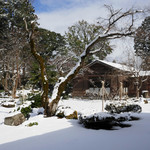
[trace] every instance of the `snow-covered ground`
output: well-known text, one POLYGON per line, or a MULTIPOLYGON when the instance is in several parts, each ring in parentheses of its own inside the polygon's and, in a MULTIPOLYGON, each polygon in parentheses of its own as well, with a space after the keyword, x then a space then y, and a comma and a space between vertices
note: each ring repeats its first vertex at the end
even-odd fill
MULTIPOLYGON (((14 113, 9 113, 10 111, 14 112, 14 108, 5 108, 0 106, 0 150, 19 150, 17 149, 24 150, 63 150, 96 150, 100 149, 105 150, 150 150, 150 103, 146 104, 140 101, 139 105, 141 105, 143 111, 139 115, 141 119, 137 121, 133 121, 129 122, 132 126, 128 128, 121 128, 117 130, 97 130, 87 129, 83 127, 79 124, 77 120, 57 119, 56 117, 44 118, 43 115, 33 116, 27 121, 26 121, 21 125, 15 127, 13 126, 8 126, 4 125, 4 117, 12 115, 14 113), (38 126, 27 127, 26 125, 33 122, 38 122, 38 126)), ((97 112, 101 112, 102 106, 101 100, 84 100, 70 99, 68 100, 62 100, 59 105, 69 106, 73 109, 78 111, 78 112, 91 114, 97 112)), ((1 104, 2 99, 0 99, 1 104)))

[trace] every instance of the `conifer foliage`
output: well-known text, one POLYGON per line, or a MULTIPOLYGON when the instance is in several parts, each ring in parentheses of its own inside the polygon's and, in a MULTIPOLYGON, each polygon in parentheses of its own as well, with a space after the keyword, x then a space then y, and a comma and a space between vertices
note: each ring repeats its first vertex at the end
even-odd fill
POLYGON ((29 55, 28 51, 29 47, 27 35, 25 29, 24 18, 26 19, 27 23, 31 29, 30 22, 36 19, 36 15, 34 13, 34 9, 31 4, 29 0, 1 0, 0 3, 0 49, 1 49, 0 53, 2 69, 2 83, 6 92, 12 90, 12 96, 15 98, 17 88, 20 83, 20 73, 22 69, 25 75, 25 63, 27 62, 29 55))
POLYGON ((135 43, 134 45, 137 55, 144 57, 148 55, 149 57, 150 55, 150 16, 149 16, 147 17, 146 17, 144 21, 143 21, 141 26, 137 29, 137 31, 135 35, 134 41, 135 43))

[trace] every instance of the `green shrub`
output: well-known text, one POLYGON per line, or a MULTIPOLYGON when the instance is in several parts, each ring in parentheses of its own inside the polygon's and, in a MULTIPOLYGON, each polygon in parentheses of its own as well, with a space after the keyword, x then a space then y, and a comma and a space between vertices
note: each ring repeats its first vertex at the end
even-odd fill
POLYGON ((18 112, 20 109, 20 107, 18 107, 17 110, 18 112))
POLYGON ((33 94, 29 95, 29 96, 28 100, 35 101, 31 103, 31 108, 37 108, 42 107, 42 98, 40 93, 36 94, 33 94))
POLYGON ((30 123, 27 125, 25 126, 31 127, 35 125, 38 125, 38 122, 32 122, 34 123, 30 123))
POLYGON ((31 106, 29 106, 21 109, 21 113, 25 116, 25 118, 29 119, 30 115, 29 113, 33 112, 32 111, 32 110, 31 106))
POLYGON ((127 104, 129 105, 125 104, 121 103, 123 104, 118 105, 112 104, 106 105, 105 110, 106 110, 111 113, 118 113, 127 112, 131 112, 140 113, 142 110, 141 106, 140 106, 136 104, 127 104))

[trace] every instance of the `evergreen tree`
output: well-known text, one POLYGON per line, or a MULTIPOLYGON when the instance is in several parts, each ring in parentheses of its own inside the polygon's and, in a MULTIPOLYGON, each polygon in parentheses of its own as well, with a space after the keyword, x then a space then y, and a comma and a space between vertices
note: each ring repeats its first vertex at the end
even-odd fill
MULTIPOLYGON (((55 61, 56 57, 55 59, 56 56, 60 56, 60 57, 66 54, 65 41, 64 37, 57 33, 53 32, 50 31, 42 28, 39 28, 38 31, 36 38, 36 47, 39 54, 43 57, 45 61, 45 65, 47 72, 47 76, 49 83, 49 92, 51 92, 55 83, 59 77, 59 74, 57 70, 56 71, 56 66, 52 63, 51 65, 50 61, 51 63, 50 59, 51 60, 55 61)), ((40 69, 38 64, 36 63, 38 62, 34 62, 31 67, 30 72, 30 83, 34 85, 39 88, 43 87, 42 86, 41 82, 40 69)))
POLYGON ((134 40, 134 47, 136 51, 136 54, 142 57, 144 57, 148 55, 149 57, 150 55, 150 16, 148 17, 146 17, 144 21, 143 21, 141 26, 137 29, 134 40))
POLYGON ((150 15, 148 18, 147 16, 143 22, 142 22, 141 26, 137 29, 134 39, 134 43, 135 53, 143 59, 143 69, 145 70, 149 70, 150 68, 150 15))
POLYGON ((37 43, 36 43, 40 54, 41 54, 43 58, 44 56, 44 59, 49 60, 47 59, 52 59, 57 55, 64 55, 66 52, 65 43, 66 45, 65 40, 65 38, 58 33, 52 32, 48 30, 41 28, 38 29, 37 43))
POLYGON ((32 23, 29 23, 37 18, 34 14, 34 9, 31 4, 29 0, 2 0, 0 3, 0 43, 1 53, 3 68, 3 77, 5 82, 5 84, 8 79, 9 76, 11 82, 11 84, 8 86, 17 88, 19 80, 20 73, 20 70, 24 68, 27 61, 29 45, 27 35, 25 30, 25 26, 24 19, 26 19, 26 21, 29 26, 29 28, 31 28, 30 24, 32 23), (17 69, 17 74, 16 72, 17 69))

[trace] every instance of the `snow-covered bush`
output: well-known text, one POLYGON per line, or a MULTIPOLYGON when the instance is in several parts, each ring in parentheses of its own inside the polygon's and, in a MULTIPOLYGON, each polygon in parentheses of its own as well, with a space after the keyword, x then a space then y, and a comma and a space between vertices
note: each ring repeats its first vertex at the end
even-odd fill
POLYGON ((112 116, 104 116, 106 117, 102 116, 104 117, 101 116, 101 117, 96 114, 94 115, 88 116, 84 116, 80 115, 79 118, 79 122, 84 125, 85 128, 98 129, 111 129, 112 127, 112 123, 114 119, 114 117, 112 116))
POLYGON ((134 115, 136 114, 134 113, 140 113, 142 110, 141 106, 138 105, 131 102, 125 101, 116 101, 118 102, 109 103, 106 105, 105 110, 106 110, 109 112, 97 113, 93 115, 88 116, 81 114, 79 117, 79 119, 80 123, 84 125, 84 127, 88 128, 97 129, 113 129, 114 126, 125 127, 129 127, 132 125, 128 124, 127 124, 123 122, 135 120, 139 120, 139 117, 134 115))
POLYGON ((136 104, 121 103, 116 104, 112 103, 108 104, 107 104, 105 108, 105 110, 111 113, 116 113, 129 112, 133 112, 140 113, 142 110, 141 106, 140 106, 136 104))
POLYGON ((131 117, 130 113, 116 114, 102 113, 98 113, 93 115, 87 116, 80 115, 79 118, 79 122, 84 125, 85 128, 98 129, 105 129, 109 130, 114 129, 112 128, 116 126, 123 127, 130 127, 131 125, 123 122, 128 121, 137 120, 140 118, 132 116, 131 117))
POLYGON ((78 116, 77 111, 74 110, 69 107, 61 106, 59 106, 56 112, 56 116, 59 118, 73 119, 78 119, 78 116))

